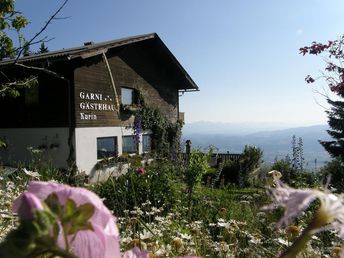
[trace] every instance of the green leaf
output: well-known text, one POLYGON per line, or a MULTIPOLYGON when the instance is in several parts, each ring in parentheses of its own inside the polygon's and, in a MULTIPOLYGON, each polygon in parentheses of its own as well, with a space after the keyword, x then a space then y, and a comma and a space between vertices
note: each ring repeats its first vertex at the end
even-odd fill
POLYGON ((63 228, 64 232, 66 232, 68 236, 69 235, 74 234, 81 230, 93 230, 92 224, 88 221, 92 216, 93 215, 95 210, 94 206, 90 203, 86 203, 77 207, 76 208, 76 203, 71 199, 67 199, 67 200, 64 207, 63 212, 61 215, 61 221, 63 228))
POLYGON ((65 203, 61 220, 62 223, 69 222, 73 216, 77 209, 76 203, 71 199, 67 199, 66 203, 65 203))
POLYGON ((88 221, 92 216, 94 213, 95 209, 93 205, 89 203, 85 203, 87 204, 80 205, 76 210, 70 219, 70 223, 67 228, 67 234, 74 234, 81 230, 93 230, 92 224, 88 221))
POLYGON ((58 199, 57 195, 54 193, 53 193, 49 195, 48 196, 44 201, 49 208, 56 216, 60 216, 61 212, 61 206, 58 199))
POLYGON ((28 20, 23 16, 17 16, 12 22, 12 27, 18 31, 25 27, 28 23, 28 20))
POLYGON ((32 223, 35 228, 36 228, 38 236, 49 235, 49 231, 56 221, 56 216, 49 210, 36 210, 34 214, 34 219, 32 223))
POLYGON ((89 222, 88 221, 84 222, 74 223, 68 227, 66 232, 67 232, 68 235, 72 235, 75 234, 80 231, 85 230, 94 230, 92 224, 89 222))
POLYGON ((58 224, 58 223, 55 223, 53 226, 53 238, 56 243, 60 230, 60 228, 58 224))
POLYGON ((95 209, 93 205, 90 203, 84 203, 86 204, 81 205, 77 208, 77 212, 76 213, 73 217, 73 218, 77 223, 80 222, 87 221, 91 218, 94 213, 95 209))

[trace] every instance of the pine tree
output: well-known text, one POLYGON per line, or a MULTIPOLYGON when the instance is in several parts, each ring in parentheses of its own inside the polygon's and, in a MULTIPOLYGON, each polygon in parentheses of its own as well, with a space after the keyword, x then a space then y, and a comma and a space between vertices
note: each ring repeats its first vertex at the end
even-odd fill
MULTIPOLYGON (((331 106, 331 110, 327 111, 328 117, 328 123, 331 129, 327 130, 328 134, 334 139, 331 141, 319 141, 329 154, 333 157, 335 157, 340 159, 343 164, 344 162, 344 101, 336 101, 328 100, 328 102, 331 106)), ((341 93, 344 97, 344 92, 344 91, 341 93)))
POLYGON ((293 134, 291 143, 292 145, 292 157, 291 164, 294 169, 297 169, 298 167, 298 159, 299 153, 295 134, 294 136, 293 134))
POLYGON ((49 52, 49 51, 48 47, 46 47, 44 42, 42 42, 39 49, 37 53, 40 54, 49 52))
POLYGON ((304 159, 303 148, 303 141, 301 137, 299 137, 298 142, 298 169, 302 171, 303 171, 304 167, 304 163, 305 163, 304 159))
MULTIPOLYGON (((344 100, 343 102, 344 94, 344 66, 343 68, 344 54, 343 50, 344 44, 344 34, 336 40, 330 41, 325 44, 313 42, 311 46, 300 48, 300 53, 304 55, 308 54, 313 55, 325 54, 326 58, 326 63, 325 72, 321 78, 325 78, 329 88, 337 96, 332 98, 327 97, 327 101, 331 107, 330 110, 326 111, 328 116, 328 123, 330 128, 327 132, 333 139, 329 141, 319 141, 326 150, 333 158, 337 158, 344 166, 344 100)), ((315 82, 315 79, 308 75, 305 79, 307 83, 311 83, 315 82)))

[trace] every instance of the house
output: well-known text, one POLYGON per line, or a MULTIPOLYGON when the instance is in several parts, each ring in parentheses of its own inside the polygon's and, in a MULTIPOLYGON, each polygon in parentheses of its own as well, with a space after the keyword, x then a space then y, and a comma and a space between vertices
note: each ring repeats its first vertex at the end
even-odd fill
MULTIPOLYGON (((93 177, 99 174, 96 164, 104 158, 120 155, 124 152, 137 151, 132 135, 133 115, 123 115, 123 107, 135 107, 138 93, 143 97, 146 105, 158 108, 162 114, 172 122, 176 122, 180 118, 179 105, 179 97, 181 93, 198 90, 197 86, 188 74, 162 41, 157 34, 153 33, 100 43, 88 42, 79 47, 28 56, 21 58, 17 61, 8 59, 0 61, 0 83, 9 80, 18 80, 32 76, 38 80, 38 86, 23 90, 18 98, 2 98, 0 102, 0 112, 1 120, 0 137, 6 140, 8 147, 0 150, 0 162, 5 165, 12 165, 18 162, 26 163, 32 159, 28 147, 44 150, 44 157, 50 159, 54 167, 65 168, 74 162, 79 171, 83 171, 93 177)), ((139 153, 150 151, 150 130, 140 133, 139 153)))

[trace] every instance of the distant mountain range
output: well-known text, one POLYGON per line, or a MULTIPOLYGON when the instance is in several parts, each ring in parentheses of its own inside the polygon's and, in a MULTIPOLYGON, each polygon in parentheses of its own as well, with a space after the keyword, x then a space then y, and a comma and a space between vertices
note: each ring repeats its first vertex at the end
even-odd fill
POLYGON ((264 153, 264 161, 268 164, 272 164, 276 157, 279 159, 283 158, 287 155, 291 156, 291 144, 292 136, 295 135, 297 139, 301 137, 303 141, 304 149, 304 157, 306 162, 306 166, 310 169, 324 165, 331 158, 317 140, 329 140, 330 138, 326 131, 329 125, 318 125, 301 127, 287 128, 282 124, 254 124, 248 123, 242 124, 203 122, 194 123, 186 124, 183 129, 183 140, 190 139, 193 147, 207 148, 211 145, 216 147, 220 152, 241 153, 245 145, 253 145, 261 148, 264 153))

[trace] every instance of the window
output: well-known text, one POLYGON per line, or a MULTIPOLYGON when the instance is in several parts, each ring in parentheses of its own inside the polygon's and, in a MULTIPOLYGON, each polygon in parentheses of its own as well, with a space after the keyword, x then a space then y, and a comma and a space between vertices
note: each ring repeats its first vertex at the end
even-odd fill
POLYGON ((122 139, 122 152, 125 153, 136 153, 137 151, 137 145, 135 141, 133 136, 123 136, 122 139))
POLYGON ((97 138, 97 159, 101 159, 111 157, 116 157, 117 155, 117 137, 104 137, 100 138, 97 138))
POLYGON ((121 101, 122 105, 130 105, 135 104, 134 98, 135 94, 134 93, 134 89, 122 87, 121 90, 121 101))
POLYGON ((151 135, 147 134, 148 135, 143 135, 142 138, 143 152, 150 152, 151 150, 151 135))

